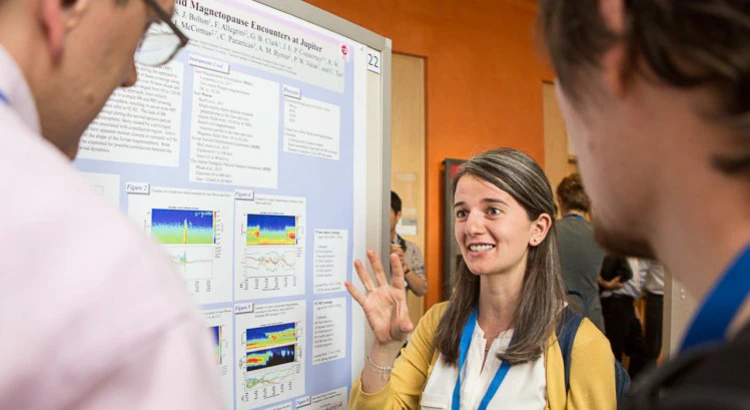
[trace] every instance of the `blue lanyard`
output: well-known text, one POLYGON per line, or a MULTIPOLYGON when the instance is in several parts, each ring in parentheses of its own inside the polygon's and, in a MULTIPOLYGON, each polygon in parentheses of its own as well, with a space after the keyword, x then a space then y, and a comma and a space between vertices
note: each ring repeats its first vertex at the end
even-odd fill
POLYGON ((5 104, 10 105, 10 102, 6 95, 0 91, 0 103, 4 103, 5 104))
POLYGON ((740 256, 736 259, 710 293, 695 316, 687 332, 679 352, 684 352, 699 345, 716 344, 724 342, 726 331, 741 305, 750 292, 750 244, 740 256))
POLYGON ((573 213, 569 213, 569 214, 564 215, 564 218, 577 218, 583 220, 585 220, 586 219, 582 216, 578 214, 573 213))
MULTIPOLYGON (((452 410, 460 410, 461 374, 473 335, 478 315, 477 309, 475 306, 462 331, 459 354, 458 373, 456 384, 453 391, 452 410)), ((503 382, 509 371, 511 366, 509 362, 503 361, 500 367, 496 373, 486 393, 479 405, 478 410, 486 410, 490 402, 503 382)))

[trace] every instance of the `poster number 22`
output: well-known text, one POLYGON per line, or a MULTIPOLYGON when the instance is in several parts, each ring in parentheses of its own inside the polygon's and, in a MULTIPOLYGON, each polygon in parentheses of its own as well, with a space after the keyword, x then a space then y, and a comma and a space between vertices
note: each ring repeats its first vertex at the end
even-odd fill
POLYGON ((381 53, 370 49, 368 49, 367 58, 367 69, 380 75, 381 71, 381 53))

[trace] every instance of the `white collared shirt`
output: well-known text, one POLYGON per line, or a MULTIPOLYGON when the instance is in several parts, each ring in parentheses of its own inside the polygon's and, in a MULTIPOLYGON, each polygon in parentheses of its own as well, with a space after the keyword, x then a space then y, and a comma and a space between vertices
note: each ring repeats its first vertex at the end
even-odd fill
POLYGON ((653 260, 646 262, 647 272, 644 288, 650 293, 658 295, 664 295, 664 277, 665 273, 664 266, 660 262, 653 260))
POLYGON ((40 135, 39 118, 31 92, 20 70, 4 48, 0 45, 0 90, 11 104, 0 102, 0 186, 3 191, 0 202, 0 409, 109 409, 217 409, 221 407, 217 370, 208 332, 181 279, 168 258, 115 208, 96 195, 63 155, 40 135))
MULTIPOLYGON (((484 332, 477 323, 474 331, 461 378, 461 410, 472 410, 477 409, 502 363, 496 356, 508 348, 513 332, 509 330, 503 333, 492 342, 483 370, 482 365, 484 360, 486 341, 484 332)), ((504 381, 489 404, 488 409, 541 410, 546 408, 546 377, 543 354, 537 360, 511 367, 504 381)), ((452 409, 452 396, 458 373, 457 366, 448 366, 440 355, 424 389, 420 404, 423 409, 452 409)))

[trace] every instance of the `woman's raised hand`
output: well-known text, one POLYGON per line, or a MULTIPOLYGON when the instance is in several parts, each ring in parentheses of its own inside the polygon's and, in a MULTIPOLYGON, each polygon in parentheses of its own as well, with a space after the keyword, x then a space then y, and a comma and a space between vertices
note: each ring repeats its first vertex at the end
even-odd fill
POLYGON ((345 281, 345 286, 354 299, 361 306, 378 343, 383 345, 395 342, 402 344, 413 329, 413 325, 409 317, 406 299, 405 285, 403 269, 398 256, 394 255, 390 256, 393 278, 393 284, 388 283, 383 267, 374 251, 368 251, 367 255, 377 281, 377 286, 374 285, 366 269, 359 260, 355 260, 354 265, 359 277, 364 285, 366 291, 364 295, 349 281, 345 281))

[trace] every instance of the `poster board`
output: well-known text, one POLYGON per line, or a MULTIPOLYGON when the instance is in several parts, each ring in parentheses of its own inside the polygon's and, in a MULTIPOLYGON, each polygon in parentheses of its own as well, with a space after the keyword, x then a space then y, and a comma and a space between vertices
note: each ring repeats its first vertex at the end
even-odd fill
POLYGON ((358 281, 352 267, 354 258, 364 259, 365 249, 387 250, 390 166, 390 41, 303 2, 276 0, 178 0, 173 20, 191 41, 168 65, 156 68, 140 66, 137 86, 116 91, 100 115, 84 134, 75 166, 89 179, 93 190, 118 206, 149 237, 161 245, 185 280, 185 287, 202 309, 216 348, 216 370, 219 375, 226 409, 344 409, 353 377, 363 367, 365 320, 343 286, 344 279, 358 281))

